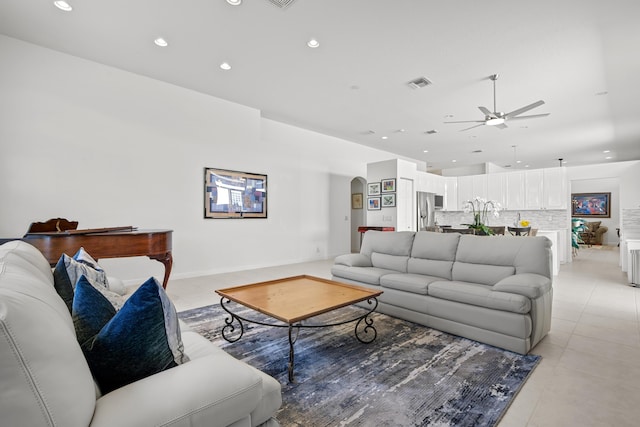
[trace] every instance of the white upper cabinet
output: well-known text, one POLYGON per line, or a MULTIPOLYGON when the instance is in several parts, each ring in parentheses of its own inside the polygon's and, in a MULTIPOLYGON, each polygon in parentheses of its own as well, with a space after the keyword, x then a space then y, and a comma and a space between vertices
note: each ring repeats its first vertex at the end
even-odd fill
POLYGON ((487 175, 487 199, 494 201, 499 203, 503 209, 506 207, 506 199, 507 201, 506 193, 507 188, 506 184, 507 178, 507 173, 493 173, 487 175))
POLYGON ((445 188, 444 199, 444 204, 443 211, 454 211, 458 210, 458 181, 457 177, 444 177, 445 188))
POLYGON ((463 210, 465 202, 472 199, 474 197, 473 188, 473 176, 460 176, 457 178, 458 184, 458 189, 457 204, 458 210, 463 210))
POLYGON ((544 178, 543 181, 544 207, 547 209, 563 210, 568 208, 568 192, 567 194, 568 184, 566 174, 566 169, 562 167, 557 167, 555 168, 551 168, 543 169, 544 178))
POLYGON ((525 203, 525 177, 524 172, 519 171, 515 172, 508 172, 506 178, 506 209, 511 210, 522 210, 526 208, 525 203))
POLYGON ((542 168, 541 169, 526 171, 525 174, 525 205, 527 210, 533 210, 544 209, 543 192, 543 181, 544 177, 542 168))

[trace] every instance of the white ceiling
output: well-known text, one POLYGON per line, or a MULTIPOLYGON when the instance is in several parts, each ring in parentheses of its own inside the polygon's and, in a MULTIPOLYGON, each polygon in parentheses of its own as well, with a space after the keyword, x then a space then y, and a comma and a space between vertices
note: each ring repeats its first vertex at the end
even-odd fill
POLYGON ((54 7, 53 0, 0 0, 0 33, 46 47, 259 109, 265 117, 427 162, 429 170, 466 166, 488 162, 513 168, 558 166, 562 157, 568 166, 640 159, 640 23, 639 0, 540 0, 533 2, 485 0, 297 0, 283 10, 267 0, 244 0, 241 6, 231 6, 224 0, 118 0, 102 1, 68 0, 75 10, 65 13, 54 7), (549 117, 509 122, 508 130, 487 126, 461 131, 473 124, 443 124, 449 120, 482 120, 478 105, 493 109, 492 84, 488 77, 497 73, 497 109, 506 113, 541 99, 547 103, 526 114, 550 113, 549 117), (434 84, 421 89, 411 89, 406 82, 425 75, 434 84), (166 48, 155 47, 153 40, 161 35, 170 43, 166 48), (322 44, 315 50, 305 45, 312 36, 322 44), (234 67, 224 72, 218 65, 226 60, 234 67))

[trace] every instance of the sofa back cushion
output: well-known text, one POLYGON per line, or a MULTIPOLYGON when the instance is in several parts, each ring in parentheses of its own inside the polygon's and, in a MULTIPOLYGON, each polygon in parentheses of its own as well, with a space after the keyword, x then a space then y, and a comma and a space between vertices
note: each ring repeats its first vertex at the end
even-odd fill
POLYGON ((462 235, 459 242, 452 276, 454 280, 493 285, 498 281, 513 274, 531 273, 538 274, 552 279, 551 246, 551 241, 545 237, 490 237, 484 236, 462 235))
POLYGON ((371 257, 373 252, 391 255, 408 257, 410 255, 415 233, 407 231, 395 232, 386 232, 371 230, 364 233, 364 235, 360 253, 371 257))
POLYGON ((394 255, 385 254, 383 253, 373 252, 371 255, 371 262, 373 267, 396 271, 406 273, 407 271, 407 263, 409 258, 408 256, 394 255))
POLYGON ((408 262, 408 273, 420 274, 444 278, 450 280, 452 279, 452 269, 455 258, 460 235, 457 233, 441 233, 423 231, 416 233, 414 240, 410 258, 408 262))
POLYGON ((36 427, 43 426, 87 426, 91 421, 95 406, 95 388, 92 376, 76 338, 70 314, 65 304, 55 291, 50 265, 36 248, 25 242, 15 241, 0 246, 0 371, 2 379, 0 390, 0 410, 3 425, 36 427))

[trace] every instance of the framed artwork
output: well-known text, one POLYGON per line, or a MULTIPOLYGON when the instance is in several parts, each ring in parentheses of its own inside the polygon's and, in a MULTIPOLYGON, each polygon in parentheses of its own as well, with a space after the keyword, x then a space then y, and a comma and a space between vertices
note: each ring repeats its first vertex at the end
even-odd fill
POLYGON ((396 192, 396 179, 391 178, 389 179, 385 179, 381 181, 381 192, 383 193, 387 193, 396 192))
POLYGON ((368 190, 367 194, 370 196, 377 195, 381 194, 381 186, 380 182, 376 182, 372 183, 368 183, 367 186, 368 190))
POLYGON ((595 218, 610 218, 611 214, 610 206, 611 202, 611 192, 605 193, 571 193, 571 213, 572 217, 595 218))
POLYGON ((368 200, 368 210, 380 210, 381 208, 381 197, 369 197, 368 200))
POLYGON ((395 207, 396 205, 396 194, 394 193, 392 194, 383 194, 381 197, 381 203, 382 207, 395 207))
POLYGON ((355 193, 353 194, 352 195, 352 209, 362 209, 363 207, 363 194, 361 193, 355 193))
POLYGON ((212 168, 204 168, 204 218, 267 218, 267 175, 212 168))

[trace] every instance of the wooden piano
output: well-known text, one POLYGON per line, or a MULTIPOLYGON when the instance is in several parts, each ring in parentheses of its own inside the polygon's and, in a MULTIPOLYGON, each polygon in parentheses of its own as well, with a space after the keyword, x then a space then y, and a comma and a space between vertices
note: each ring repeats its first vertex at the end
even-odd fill
POLYGON ((172 267, 172 230, 147 230, 137 229, 132 226, 89 229, 74 229, 78 222, 69 222, 63 219, 58 218, 50 220, 45 223, 33 223, 26 234, 20 239, 0 239, 0 244, 12 240, 21 240, 31 244, 41 251, 52 267, 56 264, 63 253, 73 256, 81 246, 95 259, 141 256, 146 256, 163 264, 165 268, 163 287, 166 288, 172 267), (54 228, 40 225, 49 223, 55 224, 54 228), (52 231, 41 231, 49 228, 52 231))

